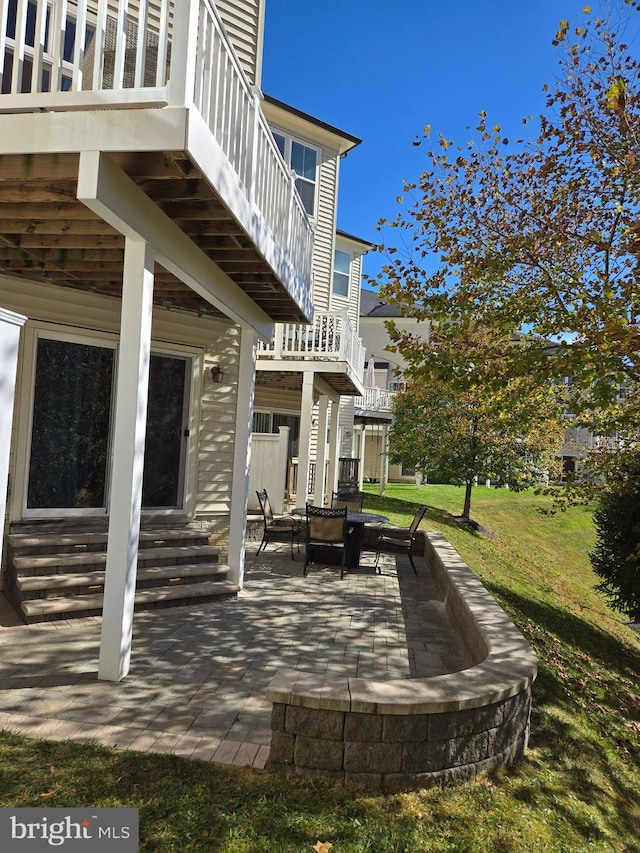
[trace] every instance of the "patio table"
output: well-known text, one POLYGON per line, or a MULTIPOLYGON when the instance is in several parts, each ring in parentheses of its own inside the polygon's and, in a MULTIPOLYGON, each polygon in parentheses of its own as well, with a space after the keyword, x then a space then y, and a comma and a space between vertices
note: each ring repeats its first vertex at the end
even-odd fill
MULTIPOLYGON (((365 524, 378 524, 387 522, 388 518, 382 515, 368 512, 348 510, 347 519, 346 567, 351 570, 359 568, 362 549, 363 535, 365 524)), ((292 514, 296 515, 304 519, 306 516, 306 507, 298 507, 292 510, 292 514)))

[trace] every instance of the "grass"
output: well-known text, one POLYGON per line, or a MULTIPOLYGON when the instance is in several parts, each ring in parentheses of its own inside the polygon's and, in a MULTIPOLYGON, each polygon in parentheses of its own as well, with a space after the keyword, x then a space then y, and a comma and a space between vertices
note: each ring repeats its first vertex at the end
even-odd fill
POLYGON ((271 776, 266 772, 211 766, 170 756, 136 754, 87 745, 34 741, 0 733, 0 806, 123 806, 140 808, 141 851, 204 851, 210 853, 312 853, 318 840, 332 843, 331 853, 516 852, 640 851, 640 645, 638 638, 593 590, 595 580, 586 557, 593 535, 589 511, 580 508, 549 518, 536 512, 545 499, 481 487, 474 490, 472 515, 489 534, 479 535, 458 526, 451 517, 462 508, 462 490, 444 486, 390 486, 384 499, 369 486, 364 506, 407 525, 419 503, 429 504, 426 527, 442 530, 532 643, 539 659, 540 673, 535 685, 530 750, 519 766, 462 786, 387 797, 369 795, 354 787, 306 777, 271 776))

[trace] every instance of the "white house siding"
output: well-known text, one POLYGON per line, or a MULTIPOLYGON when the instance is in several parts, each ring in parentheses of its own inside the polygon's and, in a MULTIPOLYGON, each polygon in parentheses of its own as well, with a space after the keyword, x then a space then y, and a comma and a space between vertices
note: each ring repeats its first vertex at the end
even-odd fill
POLYGON ((205 357, 205 367, 201 401, 196 504, 196 518, 205 521, 212 521, 221 517, 226 521, 230 512, 237 397, 240 331, 239 327, 231 326, 225 329, 221 327, 209 336, 205 357), (222 383, 213 383, 208 370, 214 363, 222 367, 224 374, 222 383))
POLYGON ((390 364, 389 379, 393 379, 393 371, 397 366, 403 371, 407 364, 398 352, 390 352, 385 348, 391 343, 385 323, 392 319, 398 328, 407 330, 425 339, 428 337, 429 327, 428 322, 419 322, 413 318, 401 317, 374 317, 360 316, 359 333, 367 352, 367 358, 373 353, 376 363, 385 361, 390 364))
POLYGON ((273 411, 288 413, 295 415, 299 415, 300 411, 301 397, 300 391, 290 390, 261 385, 260 382, 260 372, 257 373, 254 406, 254 410, 273 411))
MULTIPOLYGON (((225 526, 230 509, 237 379, 239 329, 222 318, 198 317, 186 312, 154 307, 152 334, 152 342, 159 346, 171 344, 188 348, 195 357, 200 356, 201 375, 197 377, 192 405, 199 414, 200 421, 193 424, 194 432, 191 455, 198 454, 194 462, 197 467, 194 508, 196 518, 206 521, 222 518, 225 526), (206 368, 218 362, 224 371, 224 381, 214 385, 206 368)), ((68 331, 92 331, 114 337, 119 333, 121 301, 92 293, 35 283, 20 279, 0 277, 0 302, 5 308, 24 314, 29 318, 27 327, 44 322, 62 326, 68 331)), ((11 477, 20 479, 24 460, 16 458, 17 431, 26 427, 24 421, 28 416, 29 383, 23 373, 24 353, 21 351, 18 368, 17 407, 21 418, 14 417, 14 434, 12 440, 11 477)), ((21 516, 14 503, 11 510, 11 520, 16 520, 21 516)))
POLYGON ((342 397, 340 403, 338 420, 339 428, 339 440, 338 453, 340 457, 353 457, 355 444, 354 441, 354 397, 342 397))
POLYGON ((264 17, 264 0, 216 0, 216 4, 233 45, 251 84, 260 85, 263 45, 264 17))
POLYGON ((337 199, 337 176, 338 166, 337 153, 323 150, 322 161, 319 171, 318 201, 313 259, 314 289, 314 308, 318 311, 326 311, 330 309, 333 272, 333 263, 337 199))
POLYGON ((353 256, 352 261, 350 275, 350 285, 349 316, 354 326, 359 333, 360 294, 362 270, 362 255, 353 256))

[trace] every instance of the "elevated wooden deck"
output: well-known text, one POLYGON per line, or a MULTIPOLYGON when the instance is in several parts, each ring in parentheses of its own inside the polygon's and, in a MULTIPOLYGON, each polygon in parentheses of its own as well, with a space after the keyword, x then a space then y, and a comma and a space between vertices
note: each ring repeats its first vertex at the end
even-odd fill
MULTIPOLYGON (((121 291, 125 232, 99 216, 80 196, 79 177, 82 152, 102 151, 131 184, 132 219, 150 220, 144 201, 187 236, 196 255, 200 251, 273 321, 307 322, 313 313, 310 294, 313 234, 292 176, 274 141, 261 109, 261 93, 249 84, 212 0, 186 0, 178 6, 170 0, 12 0, 0 1, 0 272, 116 296, 121 291)), ((210 314, 225 313, 206 290, 195 288, 160 258, 155 269, 155 301, 161 305, 210 314)))

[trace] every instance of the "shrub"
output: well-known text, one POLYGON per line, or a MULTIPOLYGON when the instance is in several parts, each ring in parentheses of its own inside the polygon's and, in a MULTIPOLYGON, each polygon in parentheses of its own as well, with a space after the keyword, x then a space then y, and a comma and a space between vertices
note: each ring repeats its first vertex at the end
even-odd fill
POLYGON ((594 524, 597 536, 595 548, 589 555, 593 569, 603 581, 595 587, 603 593, 612 608, 627 615, 634 621, 640 621, 640 456, 636 454, 621 454, 618 470, 610 476, 599 498, 594 517, 594 524))

